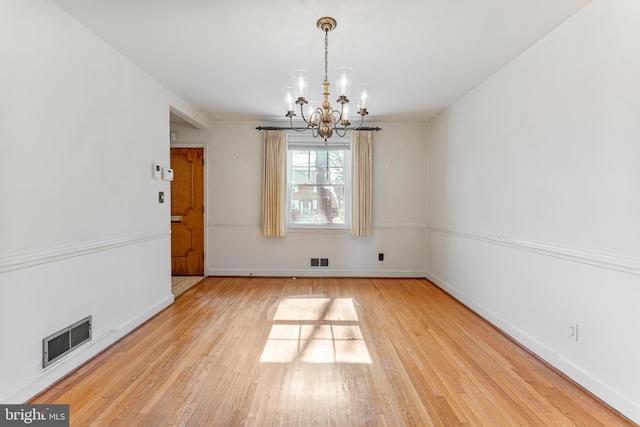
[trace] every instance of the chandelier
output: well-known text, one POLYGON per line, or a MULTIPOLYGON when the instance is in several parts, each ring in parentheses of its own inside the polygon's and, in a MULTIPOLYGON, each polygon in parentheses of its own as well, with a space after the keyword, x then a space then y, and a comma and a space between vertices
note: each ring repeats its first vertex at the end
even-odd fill
POLYGON ((321 106, 316 108, 309 103, 306 98, 307 94, 309 75, 308 71, 301 69, 292 72, 292 87, 283 88, 283 96, 291 128, 302 133, 311 128, 313 138, 320 137, 326 140, 332 136, 334 132, 340 137, 344 137, 349 129, 360 129, 363 123, 364 117, 368 115, 367 109, 371 92, 367 85, 362 85, 359 98, 357 113, 360 117, 360 124, 355 128, 350 128, 351 124, 348 119, 348 97, 351 88, 353 69, 346 67, 341 67, 336 70, 336 83, 339 98, 335 101, 340 104, 339 109, 334 109, 329 102, 328 59, 328 33, 337 27, 336 19, 329 17, 322 17, 317 22, 317 27, 325 33, 324 42, 325 46, 324 63, 323 100, 321 106), (294 103, 298 105, 301 117, 307 125, 303 128, 295 128, 292 118, 296 116, 294 103))

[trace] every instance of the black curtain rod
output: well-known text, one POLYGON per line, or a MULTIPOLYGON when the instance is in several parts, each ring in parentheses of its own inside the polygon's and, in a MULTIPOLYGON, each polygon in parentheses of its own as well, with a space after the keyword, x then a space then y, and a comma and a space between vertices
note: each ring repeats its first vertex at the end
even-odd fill
MULTIPOLYGON (((288 127, 265 126, 259 126, 255 128, 258 130, 304 130, 308 128, 298 127, 294 128, 288 127)), ((358 129, 348 129, 351 130, 374 131, 378 131, 383 130, 379 127, 361 127, 358 129)))

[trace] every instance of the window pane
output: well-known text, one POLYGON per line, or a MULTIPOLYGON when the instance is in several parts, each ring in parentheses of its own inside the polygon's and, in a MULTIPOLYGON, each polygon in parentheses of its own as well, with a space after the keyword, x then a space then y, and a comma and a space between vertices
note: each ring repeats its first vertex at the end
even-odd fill
POLYGON ((292 151, 292 184, 344 184, 344 151, 292 151))
POLYGON ((327 150, 323 151, 309 150, 297 150, 292 152, 290 201, 291 201, 290 223, 305 224, 345 224, 345 193, 344 189, 345 177, 345 155, 344 151, 327 150))
POLYGON ((344 162, 345 164, 344 155, 344 151, 328 151, 328 172, 329 178, 331 183, 336 184, 344 184, 344 162))

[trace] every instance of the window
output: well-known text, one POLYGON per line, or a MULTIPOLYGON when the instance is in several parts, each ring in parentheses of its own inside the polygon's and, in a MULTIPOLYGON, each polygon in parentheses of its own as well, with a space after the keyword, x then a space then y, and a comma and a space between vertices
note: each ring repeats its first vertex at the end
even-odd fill
POLYGON ((350 156, 349 143, 325 143, 316 139, 309 143, 308 137, 291 135, 288 142, 287 159, 287 227, 325 227, 348 228, 350 221, 350 156))

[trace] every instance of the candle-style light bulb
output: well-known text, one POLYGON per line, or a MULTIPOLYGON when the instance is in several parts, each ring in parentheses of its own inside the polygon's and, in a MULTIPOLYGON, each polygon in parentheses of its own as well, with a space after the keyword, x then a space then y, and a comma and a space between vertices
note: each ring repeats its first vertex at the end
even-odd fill
POLYGON ((365 110, 369 108, 370 101, 372 92, 370 85, 366 84, 362 84, 359 89, 359 94, 360 92, 358 103, 358 110, 365 110))
POLYGON ((295 109, 295 98, 294 91, 292 87, 286 87, 282 89, 282 94, 284 105, 286 109, 287 112, 293 112, 295 109))
POLYGON ((297 99, 301 98, 305 98, 307 94, 308 83, 309 77, 309 72, 303 69, 299 69, 292 72, 291 77, 292 75, 292 84, 295 92, 295 96, 297 99))
POLYGON ((360 108, 367 108, 368 102, 368 95, 366 91, 366 90, 362 92, 361 97, 360 108))
POLYGON ((342 96, 346 97, 349 95, 351 87, 353 73, 353 69, 346 67, 338 67, 335 72, 337 89, 338 91, 338 96, 342 96))

